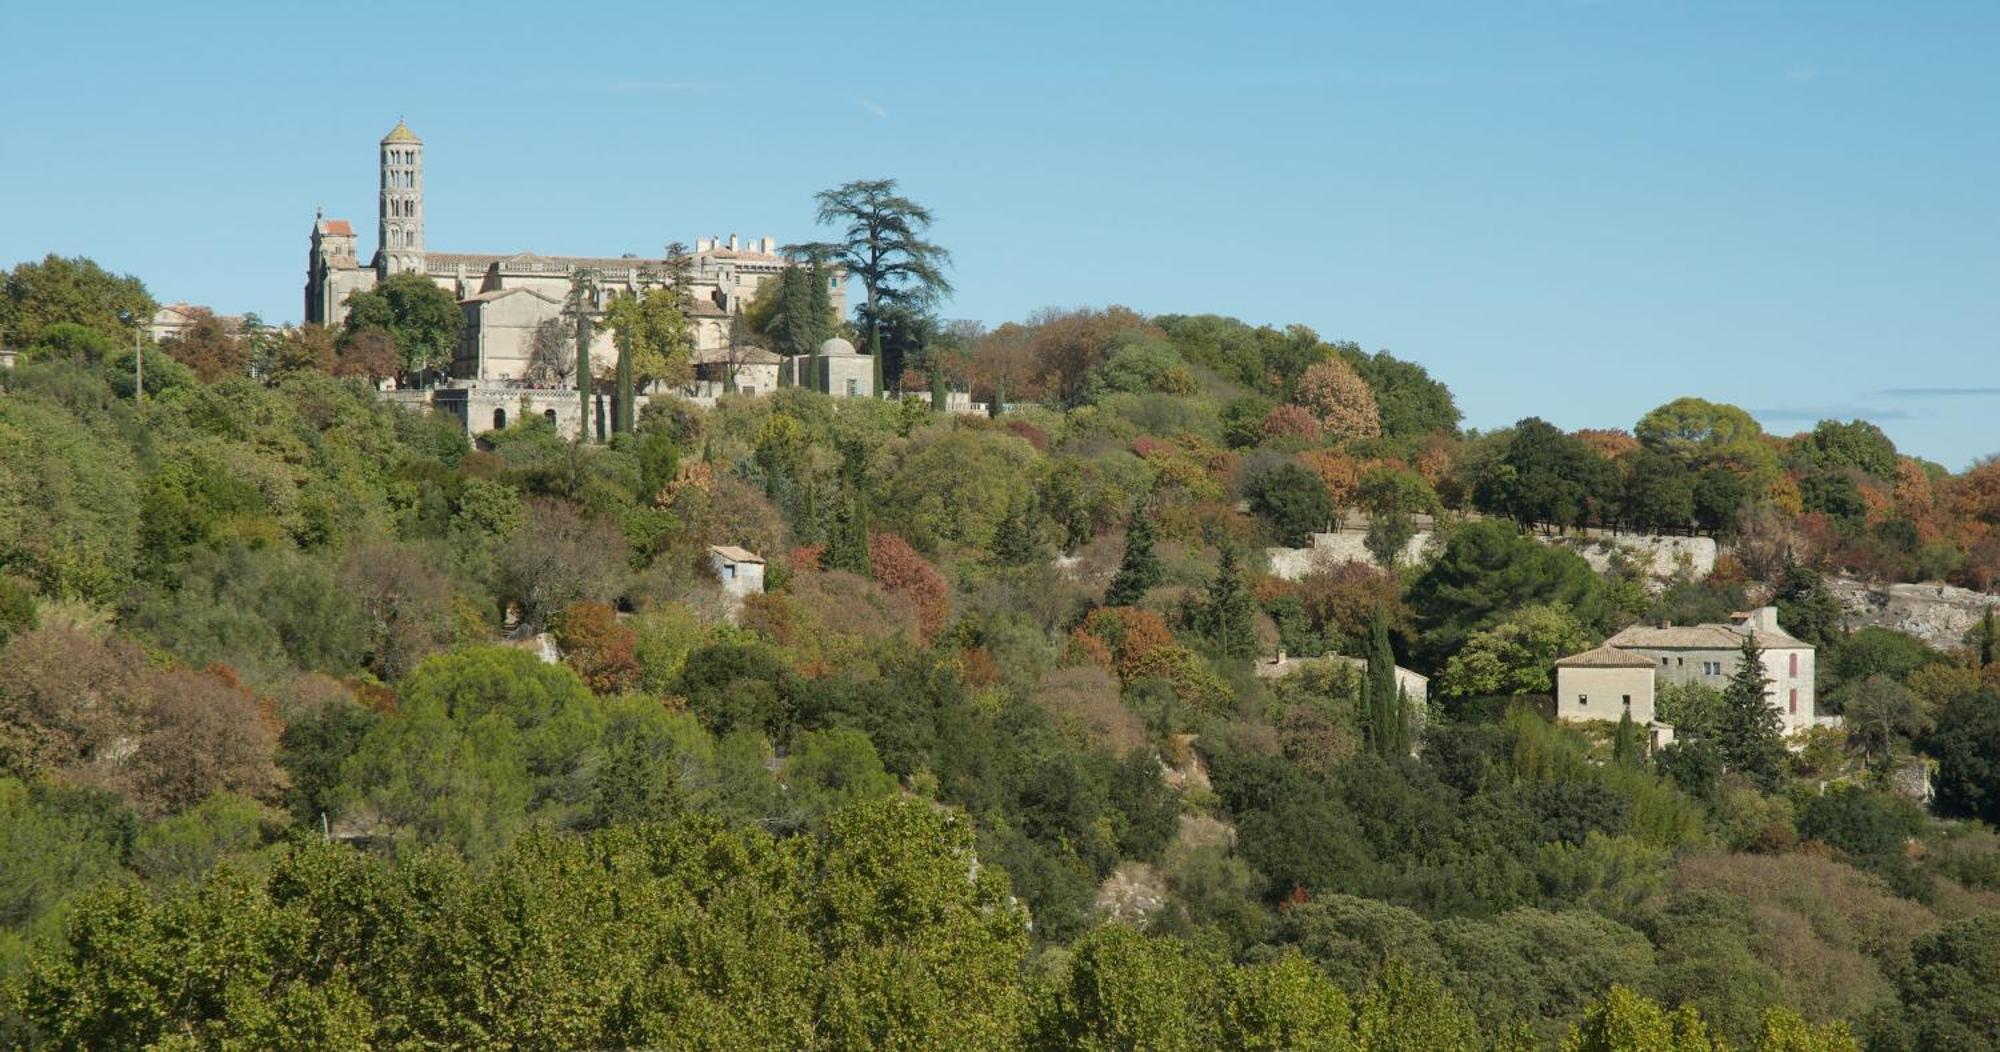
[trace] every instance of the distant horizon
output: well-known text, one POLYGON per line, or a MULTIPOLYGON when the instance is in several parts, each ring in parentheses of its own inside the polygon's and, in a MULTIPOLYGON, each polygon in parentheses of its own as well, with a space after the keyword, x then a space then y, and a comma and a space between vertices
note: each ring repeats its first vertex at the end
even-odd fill
POLYGON ((939 314, 998 325, 1046 307, 1123 305, 1147 313, 1224 314, 1255 324, 1294 324, 1420 363, 1455 392, 1467 426, 1487 430, 1537 415, 1565 428, 1630 426, 1648 409, 1685 394, 1740 405, 1781 436, 1829 419, 1870 419, 1908 452, 1958 471, 2000 448, 2000 390, 1988 373, 2000 347, 2000 251, 1993 243, 2000 147, 1985 100, 2000 96, 2000 9, 1825 10, 1802 2, 1729 12, 1556 3, 1501 12, 1459 3, 1381 13, 1278 6, 1242 20, 1138 4, 961 12, 788 8, 753 29, 716 11, 634 12, 616 30, 551 25, 503 3, 473 22, 443 10, 365 6, 336 34, 304 14, 219 3, 199 17, 143 6, 86 23, 76 8, 10 10, 0 56, 24 83, 62 83, 65 90, 0 116, 0 153, 35 161, 0 168, 0 264, 75 254, 144 280, 155 298, 297 322, 314 208, 354 223, 366 256, 375 248, 375 145, 400 116, 426 143, 426 249, 656 257, 668 241, 715 236, 814 238, 812 192, 854 178, 891 177, 939 215, 934 237, 954 252, 956 295, 939 314), (860 65, 842 50, 864 36, 895 64, 860 65), (573 68, 548 58, 568 48, 589 54, 573 68), (370 20, 395 19, 387 47, 370 20))

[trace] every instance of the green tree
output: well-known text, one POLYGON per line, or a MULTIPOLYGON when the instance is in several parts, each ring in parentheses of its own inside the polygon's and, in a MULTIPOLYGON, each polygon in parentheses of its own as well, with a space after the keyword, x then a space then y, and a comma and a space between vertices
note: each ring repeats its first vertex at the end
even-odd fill
POLYGON ((1231 658, 1244 659, 1254 655, 1256 647, 1254 620, 1255 602, 1242 575, 1233 546, 1225 544, 1221 549, 1216 574, 1202 603, 1200 621, 1202 633, 1220 655, 1231 658))
POLYGON ((647 389, 657 382, 677 384, 688 379, 693 345, 690 328, 672 289, 649 289, 642 295, 622 291, 605 306, 603 323, 614 332, 614 341, 619 350, 619 430, 636 430, 636 416, 629 405, 631 389, 647 389))
POLYGON ((1519 607, 1545 604, 1569 610, 1579 623, 1594 627, 1604 614, 1600 580, 1584 559, 1568 550, 1540 544, 1507 522, 1480 519, 1453 530, 1437 560, 1410 586, 1409 602, 1418 622, 1418 654, 1430 663, 1419 667, 1440 668, 1445 657, 1457 651, 1472 633, 1491 626, 1519 607))
POLYGON ((1439 689, 1445 696, 1463 699, 1507 695, 1552 694, 1554 662, 1560 657, 1586 649, 1595 642, 1588 630, 1567 612, 1552 606, 1525 607, 1493 627, 1473 633, 1462 648, 1448 659, 1439 678, 1439 689))
POLYGON ((1896 476, 1898 460, 1895 444, 1875 425, 1861 419, 1845 423, 1824 419, 1809 433, 1797 440, 1793 450, 1808 463, 1823 469, 1854 469, 1883 481, 1893 481, 1896 476))
POLYGON ((1405 756, 1410 750, 1411 723, 1410 700, 1397 682, 1394 655, 1390 647, 1386 614, 1378 608, 1369 622, 1364 698, 1366 738, 1377 753, 1386 758, 1405 756))
POLYGON ((1953 922, 1912 942, 1908 959, 1896 978, 1902 1013, 1908 1024, 1912 1040, 1909 1047, 1919 1049, 2000 1048, 2000 914, 1990 913, 1953 922))
POLYGON ((0 280, 0 337, 9 347, 20 348, 38 344, 49 327, 66 323, 84 326, 121 345, 130 344, 134 330, 149 321, 158 306, 137 277, 114 275, 86 257, 62 257, 51 253, 39 262, 20 262, 0 280))
POLYGON ((1840 640, 1843 618, 1839 604, 1827 589, 1820 573, 1787 557, 1774 599, 1781 625, 1788 633, 1819 648, 1827 647, 1840 640))
POLYGON ((913 200, 898 194, 895 179, 853 181, 816 194, 818 222, 841 228, 835 249, 846 273, 861 280, 865 295, 863 314, 868 323, 868 352, 876 358, 876 391, 886 390, 886 382, 895 379, 883 373, 881 327, 885 308, 893 305, 921 310, 930 307, 953 290, 943 271, 950 261, 949 251, 923 237, 933 223, 933 213, 913 200))
POLYGON ((451 294, 424 275, 412 272, 394 275, 370 289, 349 294, 343 341, 351 340, 364 331, 374 329, 388 333, 393 340, 403 371, 421 382, 433 371, 442 369, 452 361, 464 323, 463 315, 451 294))
POLYGON ((1626 469, 1621 513, 1626 522, 1643 529, 1666 530, 1683 530, 1696 519, 1696 478, 1681 460, 1657 449, 1643 448, 1630 457, 1626 469))
POLYGON ((1334 509, 1325 487, 1317 475, 1299 464, 1287 461, 1275 464, 1251 476, 1243 488, 1252 510, 1266 525, 1280 544, 1296 547, 1305 545, 1314 531, 1322 529, 1331 521, 1334 509))
POLYGON ((1746 774, 1767 789, 1775 789, 1781 777, 1786 754, 1782 734, 1783 721, 1769 695, 1770 680, 1766 674, 1761 651, 1753 634, 1746 632, 1743 637, 1736 669, 1724 690, 1715 743, 1727 768, 1746 774))
MULTIPOLYGON (((835 334, 840 321, 831 304, 829 262, 836 254, 835 246, 815 243, 785 246, 789 264, 745 312, 753 330, 771 340, 777 353, 791 357, 809 356, 811 366, 817 366, 816 355, 821 343, 835 334)), ((808 368, 807 375, 817 376, 816 368, 808 368)))
POLYGON ((1104 597, 1104 605, 1113 607, 1138 606, 1148 591, 1162 581, 1164 572, 1154 551, 1154 532, 1150 513, 1143 504, 1133 512, 1128 522, 1124 550, 1119 567, 1104 597))
POLYGON ((1940 814, 1978 818, 1990 824, 2000 824, 2000 697, 1988 692, 1963 695, 1946 703, 1924 743, 1926 751, 1938 760, 1934 803, 1940 814))

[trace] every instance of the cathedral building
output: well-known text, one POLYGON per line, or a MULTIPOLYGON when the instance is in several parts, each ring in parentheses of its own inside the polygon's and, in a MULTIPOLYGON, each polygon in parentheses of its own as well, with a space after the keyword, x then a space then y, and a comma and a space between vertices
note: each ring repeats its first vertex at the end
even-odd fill
MULTIPOLYGON (((526 252, 502 253, 434 252, 425 247, 423 141, 400 121, 380 142, 377 245, 373 256, 364 266, 351 222, 317 216, 312 232, 305 295, 305 321, 333 327, 346 320, 346 297, 399 273, 421 273, 452 294, 459 303, 466 321, 449 374, 474 386, 527 386, 533 333, 538 325, 561 314, 579 270, 589 272, 596 290, 592 309, 599 309, 615 295, 667 285, 666 261, 629 255, 613 257, 555 257, 526 252)), ((689 317, 698 372, 713 377, 716 367, 736 371, 738 389, 767 390, 776 377, 775 358, 767 352, 731 346, 731 321, 788 263, 770 237, 741 242, 734 236, 698 239, 687 263, 693 307, 689 317)), ((592 362, 611 362, 616 356, 609 331, 599 330, 592 343, 592 362)), ((829 279, 834 307, 845 313, 845 274, 836 271, 829 279)))

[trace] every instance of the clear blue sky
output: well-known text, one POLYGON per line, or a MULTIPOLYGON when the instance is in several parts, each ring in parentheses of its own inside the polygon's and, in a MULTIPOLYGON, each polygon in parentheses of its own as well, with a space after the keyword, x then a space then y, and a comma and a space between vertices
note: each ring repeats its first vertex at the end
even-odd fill
POLYGON ((637 4, 571 9, 561 4, 7 4, 0 11, 0 265, 58 250, 142 276, 157 296, 296 320, 314 206, 353 220, 373 252, 375 144, 401 114, 427 143, 427 244, 435 250, 654 255, 666 241, 717 233, 807 239, 813 191, 853 178, 891 176, 936 211, 960 291, 943 313, 998 323, 1046 306, 1120 303, 1149 312, 1214 312, 1315 330, 1420 361, 1454 389, 1471 425, 1490 428, 1535 413, 1564 426, 1629 426, 1644 410, 1683 393, 1736 402, 1785 434, 1826 416, 1874 418, 1907 450, 1958 468, 2000 448, 2000 3, 1717 3, 1055 4, 637 4))

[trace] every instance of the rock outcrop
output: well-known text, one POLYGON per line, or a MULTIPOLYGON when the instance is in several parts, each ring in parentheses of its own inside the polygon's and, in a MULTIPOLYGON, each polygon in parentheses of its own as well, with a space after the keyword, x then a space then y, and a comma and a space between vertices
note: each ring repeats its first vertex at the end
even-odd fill
POLYGON ((1916 637, 1931 646, 1943 649, 1958 648, 1989 607, 2000 611, 2000 596, 1939 584, 1873 584, 1849 578, 1828 578, 1826 586, 1847 614, 1848 627, 1884 627, 1916 637))

